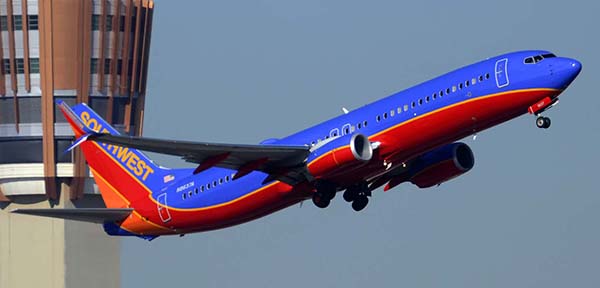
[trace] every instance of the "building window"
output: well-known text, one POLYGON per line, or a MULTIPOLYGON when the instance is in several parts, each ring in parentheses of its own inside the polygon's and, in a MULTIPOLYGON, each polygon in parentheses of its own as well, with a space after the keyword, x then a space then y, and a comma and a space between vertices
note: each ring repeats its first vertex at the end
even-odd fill
POLYGON ((111 59, 107 58, 106 60, 105 58, 104 65, 104 74, 108 74, 110 73, 111 59))
POLYGON ((24 74, 24 59, 21 58, 17 58, 16 61, 16 73, 19 74, 24 74))
POLYGON ((8 31, 8 27, 7 16, 0 16, 0 25, 1 31, 8 31))
POLYGON ((107 15, 106 18, 106 31, 112 31, 112 25, 113 19, 113 15, 107 15))
POLYGON ((40 72, 39 67, 39 58, 30 58, 29 61, 29 72, 33 74, 34 73, 38 73, 40 72))
POLYGON ((11 72, 11 68, 10 59, 3 59, 2 67, 3 71, 3 74, 10 74, 11 72))
POLYGON ((20 30, 22 30, 22 16, 20 15, 13 15, 13 23, 14 29, 15 31, 20 30))
POLYGON ((38 15, 27 15, 28 29, 31 30, 38 30, 38 15))
POLYGON ((120 59, 118 59, 117 64, 117 74, 120 75, 121 75, 122 71, 122 60, 120 59))
POLYGON ((90 68, 90 73, 93 74, 97 74, 98 72, 98 60, 97 58, 93 58, 91 59, 90 68))
POLYGON ((92 31, 99 31, 99 25, 100 15, 92 15, 92 31))
POLYGON ((125 16, 120 16, 119 23, 119 30, 120 32, 124 32, 125 30, 125 16))

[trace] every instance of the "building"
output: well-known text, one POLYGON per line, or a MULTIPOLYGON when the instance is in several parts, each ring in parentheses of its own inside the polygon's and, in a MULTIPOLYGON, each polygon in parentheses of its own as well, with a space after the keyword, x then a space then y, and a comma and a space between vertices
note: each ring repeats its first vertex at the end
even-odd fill
POLYGON ((63 153, 72 141, 72 131, 54 104, 55 99, 61 99, 70 104, 86 102, 125 134, 141 135, 154 2, 150 0, 0 0, 0 57, 2 61, 0 68, 0 287, 110 287, 119 286, 119 241, 104 235, 99 225, 10 214, 9 211, 17 208, 82 207, 95 207, 103 205, 80 151, 63 153))

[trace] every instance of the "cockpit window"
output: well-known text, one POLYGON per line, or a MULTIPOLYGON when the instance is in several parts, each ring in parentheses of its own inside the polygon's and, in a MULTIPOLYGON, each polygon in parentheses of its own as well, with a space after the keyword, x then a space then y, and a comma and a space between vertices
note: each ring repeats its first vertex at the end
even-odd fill
POLYGON ((543 59, 548 58, 553 58, 557 56, 551 53, 546 53, 548 54, 544 54, 532 56, 525 58, 524 61, 525 64, 534 64, 542 61, 543 59))

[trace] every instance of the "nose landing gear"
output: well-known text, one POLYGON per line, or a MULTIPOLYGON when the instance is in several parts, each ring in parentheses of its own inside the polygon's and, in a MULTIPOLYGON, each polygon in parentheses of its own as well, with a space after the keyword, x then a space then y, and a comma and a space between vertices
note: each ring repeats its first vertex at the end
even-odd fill
POLYGON ((536 120, 536 125, 539 129, 540 128, 546 129, 550 127, 551 123, 551 122, 550 118, 541 116, 539 116, 536 120))

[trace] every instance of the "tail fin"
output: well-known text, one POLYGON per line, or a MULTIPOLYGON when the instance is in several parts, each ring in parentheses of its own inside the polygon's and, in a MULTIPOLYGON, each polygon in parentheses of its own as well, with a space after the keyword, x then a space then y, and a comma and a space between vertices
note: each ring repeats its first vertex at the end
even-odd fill
POLYGON ((71 107, 62 101, 56 101, 59 107, 71 126, 75 135, 78 139, 72 147, 80 145, 107 207, 112 208, 124 208, 131 207, 130 203, 144 199, 148 199, 148 195, 164 186, 172 177, 169 173, 169 169, 163 168, 155 164, 139 150, 90 141, 85 141, 88 135, 92 133, 108 133, 117 135, 120 133, 88 106, 84 103, 71 107))

